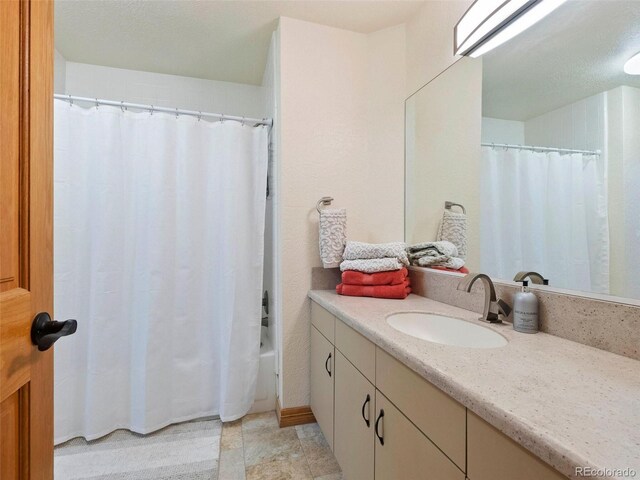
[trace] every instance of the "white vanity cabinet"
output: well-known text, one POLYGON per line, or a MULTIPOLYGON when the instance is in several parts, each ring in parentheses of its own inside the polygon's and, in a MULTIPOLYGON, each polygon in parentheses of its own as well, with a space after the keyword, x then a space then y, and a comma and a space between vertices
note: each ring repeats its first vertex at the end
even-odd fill
POLYGON ((311 408, 342 469, 345 480, 510 480, 516 478, 527 480, 560 480, 564 477, 446 394, 314 302, 311 302, 311 408))
POLYGON ((322 316, 313 315, 315 308, 312 312, 311 340, 310 351, 310 405, 316 419, 329 445, 333 450, 334 430, 334 385, 335 351, 332 334, 335 317, 331 316, 325 311, 319 312, 322 316), (324 336, 316 326, 320 321, 326 332, 331 332, 331 340, 324 336))
MULTIPOLYGON (((464 480, 464 474, 415 424, 414 420, 392 403, 394 398, 410 410, 415 412, 424 401, 419 396, 410 402, 404 401, 412 388, 407 382, 415 381, 413 372, 389 356, 381 357, 383 352, 371 342, 312 301, 311 354, 311 408, 341 467, 345 480, 412 480, 420 478, 439 480, 464 480), (375 387, 378 374, 384 380, 384 390, 375 387), (399 384, 389 377, 399 377, 399 384), (376 435, 376 419, 378 430, 376 435)), ((449 423, 452 428, 461 428, 461 435, 465 433, 464 407, 462 411, 462 424, 458 421, 449 423)), ((430 413, 434 418, 451 412, 446 409, 430 413)), ((423 421, 423 416, 418 414, 419 421, 423 421)), ((418 382, 428 384, 422 378, 418 382)))

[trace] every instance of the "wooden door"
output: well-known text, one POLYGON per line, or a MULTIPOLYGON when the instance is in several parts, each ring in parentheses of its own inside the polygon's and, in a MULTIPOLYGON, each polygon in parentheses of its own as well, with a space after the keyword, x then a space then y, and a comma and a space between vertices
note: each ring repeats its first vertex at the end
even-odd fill
POLYGON ((375 448, 375 480, 465 480, 465 474, 452 462, 383 395, 377 390, 376 395, 376 417, 374 425, 374 430, 376 435, 375 448))
POLYGON ((334 454, 341 467, 345 480, 374 480, 374 438, 373 428, 375 417, 375 388, 336 348, 335 377, 334 454))
POLYGON ((43 0, 0 0, 0 476, 2 480, 25 479, 53 479, 53 390, 52 351, 40 352, 31 343, 30 332, 35 313, 52 311, 53 278, 52 265, 52 181, 53 133, 52 129, 53 83, 52 2, 43 0))
POLYGON ((311 408, 318 423, 331 449, 333 450, 334 406, 334 379, 333 375, 335 354, 333 345, 313 326, 311 326, 310 379, 310 392, 311 408))

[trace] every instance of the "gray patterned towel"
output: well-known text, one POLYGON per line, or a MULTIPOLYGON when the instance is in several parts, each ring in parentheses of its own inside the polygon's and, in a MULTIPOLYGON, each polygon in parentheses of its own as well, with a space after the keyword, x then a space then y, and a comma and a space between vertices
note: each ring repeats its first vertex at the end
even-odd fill
POLYGON ((425 242, 413 245, 408 247, 409 257, 411 264, 425 267, 432 266, 441 266, 457 270, 463 267, 465 263, 463 259, 459 258, 457 248, 453 243, 446 241, 439 241, 437 242, 425 242))
POLYGON ((437 241, 447 241, 453 243, 457 248, 458 252, 457 256, 465 260, 467 253, 467 219, 466 214, 445 209, 444 211, 442 220, 440 224, 437 236, 437 241))
POLYGON ((320 212, 319 229, 319 245, 320 255, 324 268, 335 268, 339 266, 341 261, 346 241, 346 209, 322 209, 320 212))
POLYGON ((368 259, 391 258, 396 258, 405 265, 409 265, 409 262, 406 250, 406 243, 402 242, 396 242, 375 244, 353 241, 348 241, 343 256, 344 260, 359 260, 368 259))

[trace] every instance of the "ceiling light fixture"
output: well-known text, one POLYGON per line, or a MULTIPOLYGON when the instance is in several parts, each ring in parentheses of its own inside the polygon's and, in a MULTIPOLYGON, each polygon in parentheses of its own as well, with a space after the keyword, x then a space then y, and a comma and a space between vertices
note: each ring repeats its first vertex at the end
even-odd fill
POLYGON ((454 50, 456 55, 467 55, 473 57, 477 57, 495 48, 516 36, 536 23, 563 4, 567 0, 476 0, 469 8, 457 24, 454 31, 454 50))
POLYGON ((627 61, 624 66, 624 72, 630 75, 640 75, 640 52, 639 52, 627 61))

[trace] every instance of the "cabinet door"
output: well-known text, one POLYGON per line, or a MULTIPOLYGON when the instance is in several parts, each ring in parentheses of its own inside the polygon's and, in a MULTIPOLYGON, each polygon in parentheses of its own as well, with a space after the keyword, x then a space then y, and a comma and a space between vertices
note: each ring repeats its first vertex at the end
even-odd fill
POLYGON ((521 480, 562 480, 566 478, 541 460, 473 413, 468 411, 467 425, 468 429, 468 475, 474 480, 507 480, 517 478, 521 480))
POLYGON ((311 383, 310 388, 311 404, 311 408, 318 423, 331 449, 333 450, 334 404, 334 378, 333 374, 334 366, 334 347, 313 325, 311 328, 311 349, 310 358, 311 362, 310 369, 311 383))
POLYGON ((334 437, 334 454, 341 467, 345 480, 374 480, 374 443, 373 426, 375 410, 375 387, 336 349, 335 380, 335 414, 334 437))
POLYGON ((376 391, 376 418, 374 426, 375 438, 375 480, 464 480, 466 475, 452 462, 426 437, 383 395, 376 391))

